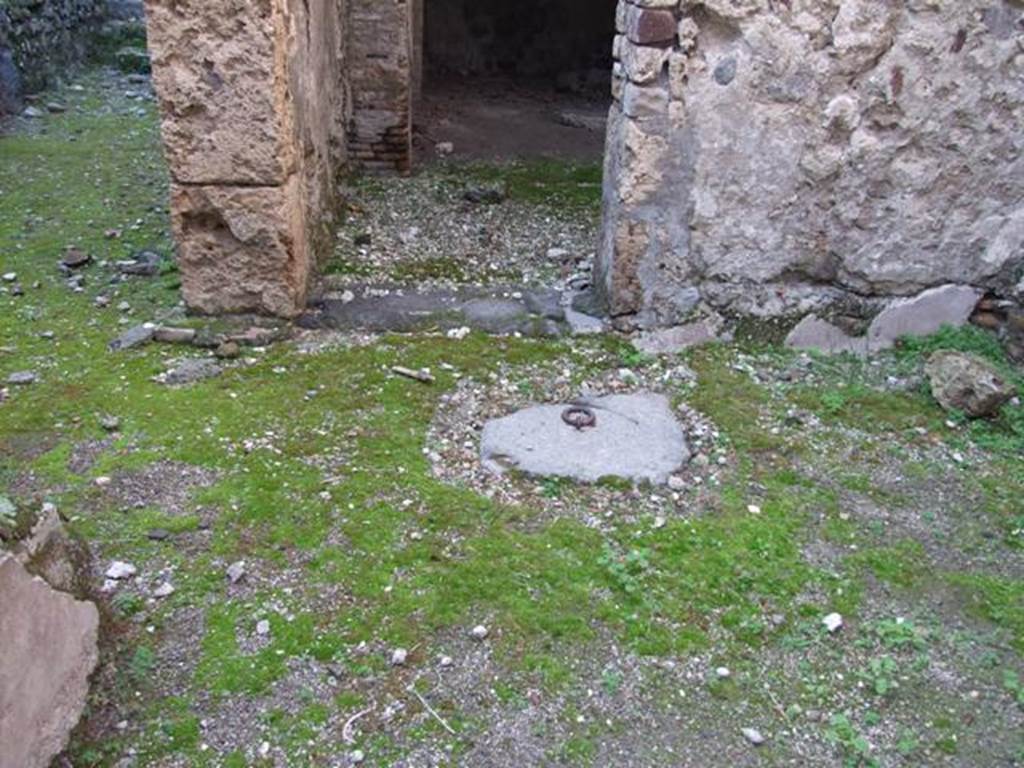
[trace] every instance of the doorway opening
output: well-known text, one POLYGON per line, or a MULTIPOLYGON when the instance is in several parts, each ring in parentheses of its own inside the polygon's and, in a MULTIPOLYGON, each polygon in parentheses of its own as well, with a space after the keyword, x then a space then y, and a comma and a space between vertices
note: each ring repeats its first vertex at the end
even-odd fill
POLYGON ((606 120, 611 101, 612 43, 615 33, 616 0, 422 0, 414 21, 414 149, 417 160, 424 163, 436 155, 438 146, 458 159, 494 161, 553 159, 571 162, 599 162, 603 151, 606 120))

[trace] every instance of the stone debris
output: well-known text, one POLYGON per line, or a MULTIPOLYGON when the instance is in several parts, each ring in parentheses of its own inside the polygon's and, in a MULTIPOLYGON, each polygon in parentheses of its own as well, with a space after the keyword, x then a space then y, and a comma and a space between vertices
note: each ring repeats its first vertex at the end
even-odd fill
POLYGON ((830 634, 834 634, 840 630, 844 625, 843 617, 838 613, 832 613, 826 616, 825 616, 822 622, 824 627, 830 634))
POLYGON ((756 728, 747 727, 742 729, 742 734, 747 741, 752 745, 756 747, 762 746, 766 743, 766 739, 762 733, 756 728))
POLYGON ((867 334, 869 350, 875 352, 891 348, 903 336, 923 337, 937 332, 944 326, 960 327, 967 323, 983 295, 981 291, 972 287, 959 285, 948 285, 926 291, 912 298, 895 300, 873 320, 867 334))
POLYGON ((121 561, 114 561, 105 572, 106 578, 118 581, 127 580, 133 578, 137 573, 137 568, 133 565, 129 563, 121 561))
POLYGON ((7 272, 2 275, 2 280, 5 282, 12 283, 17 280, 17 274, 14 272, 7 272))
POLYGON ((161 326, 155 329, 153 337, 155 341, 172 344, 191 344, 197 336, 197 330, 190 328, 178 328, 161 326))
POLYGON ((1006 379, 1002 372, 990 363, 975 355, 954 351, 942 350, 933 354, 926 365, 925 371, 930 383, 932 393, 938 403, 946 410, 961 412, 973 418, 982 418, 994 415, 1015 396, 1016 390, 1006 379))
POLYGON ((214 350, 214 355, 219 359, 226 360, 237 359, 241 354, 241 350, 238 344, 233 341, 225 341, 217 346, 214 350))
POLYGON ((485 424, 481 440, 481 459, 486 468, 499 474, 514 470, 537 476, 558 476, 591 483, 609 477, 663 484, 689 460, 690 454, 682 428, 675 416, 666 397, 658 394, 641 393, 629 395, 614 395, 578 401, 597 418, 592 427, 577 429, 562 419, 570 404, 534 406, 485 424))
POLYGON ((155 330, 155 326, 150 323, 146 323, 131 328, 123 333, 111 342, 107 347, 112 351, 123 351, 136 348, 148 343, 154 338, 155 330))
POLYGON ((134 255, 131 260, 121 261, 117 263, 117 267, 122 274, 134 276, 151 277, 158 275, 160 270, 160 266, 162 259, 161 255, 150 251, 143 251, 134 255))
POLYGON ((705 318, 694 322, 670 328, 644 332, 634 339, 633 344, 638 351, 648 354, 676 354, 691 348, 729 339, 730 335, 724 332, 720 318, 705 318))
POLYGON ((813 313, 806 316, 792 329, 785 342, 788 347, 801 350, 813 350, 828 354, 849 353, 861 356, 890 349, 903 337, 924 337, 939 331, 943 326, 959 327, 969 323, 983 293, 969 286, 947 285, 922 292, 914 297, 898 299, 891 302, 873 319, 865 336, 855 336, 813 313))
POLYGON ((98 662, 99 613, 93 602, 81 601, 52 587, 42 579, 31 575, 14 557, 0 554, 0 595, 4 604, 0 614, 0 636, 3 646, 0 663, 0 733, 12 736, 4 739, 0 763, 13 768, 46 768, 64 748, 85 707, 90 677, 98 662))
POLYGON ((36 373, 31 371, 18 371, 9 375, 6 380, 9 385, 20 386, 24 386, 34 384, 38 378, 36 373))
POLYGON ((65 251, 59 263, 61 267, 67 270, 74 270, 79 269, 89 264, 93 260, 91 255, 74 246, 69 246, 65 251))
POLYGON ((868 338, 851 336, 841 329, 811 313, 797 324, 786 338, 785 345, 791 349, 817 351, 827 354, 849 353, 860 356, 868 354, 868 338))
POLYGON ((392 666, 404 666, 408 658, 408 651, 403 648, 395 648, 391 655, 391 662, 392 666))
POLYGON ((170 582, 164 582, 157 587, 152 593, 154 598, 161 599, 169 597, 175 593, 176 589, 170 582))
POLYGON ((508 197, 504 185, 498 184, 487 185, 479 184, 468 186, 463 192, 463 199, 474 204, 494 205, 502 203, 508 197))
POLYGON ((245 561, 238 561, 228 566, 226 573, 226 577, 231 584, 236 584, 243 580, 247 574, 245 561))
POLYGON ((99 421, 101 428, 108 432, 115 432, 119 430, 121 425, 119 417, 108 415, 104 415, 99 418, 99 421))
POLYGON ((488 637, 489 631, 487 627, 483 625, 476 625, 471 631, 471 636, 478 641, 482 641, 488 637))
POLYGON ((185 358, 174 362, 171 368, 153 379, 159 383, 169 386, 183 386, 219 376, 224 370, 215 360, 208 358, 185 358))

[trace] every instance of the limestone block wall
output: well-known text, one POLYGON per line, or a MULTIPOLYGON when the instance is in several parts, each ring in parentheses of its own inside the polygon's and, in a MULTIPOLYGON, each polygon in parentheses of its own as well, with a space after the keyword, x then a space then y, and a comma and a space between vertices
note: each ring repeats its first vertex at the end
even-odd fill
POLYGON ((348 144, 351 160, 358 167, 371 172, 408 172, 411 160, 411 106, 413 83, 414 0, 350 0, 348 44, 348 77, 353 94, 352 113, 348 128, 348 144))
POLYGON ((616 17, 614 92, 606 159, 605 214, 596 277, 600 297, 621 325, 647 327, 684 322, 698 309, 749 315, 798 315, 813 311, 856 317, 871 313, 893 296, 909 296, 945 282, 972 285, 1001 294, 1024 293, 1024 70, 1024 2, 1012 0, 621 0, 616 17))
POLYGON ((349 107, 343 81, 345 42, 342 26, 345 6, 337 0, 147 0, 146 11, 154 81, 163 116, 162 131, 172 179, 172 223, 179 251, 183 295, 190 308, 206 313, 259 312, 290 316, 302 310, 316 258, 331 230, 335 170, 345 161, 344 122, 349 107))

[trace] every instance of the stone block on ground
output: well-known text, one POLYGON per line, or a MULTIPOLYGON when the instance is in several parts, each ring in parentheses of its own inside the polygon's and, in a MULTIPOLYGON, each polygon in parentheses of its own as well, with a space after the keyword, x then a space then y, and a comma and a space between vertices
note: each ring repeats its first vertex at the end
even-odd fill
POLYGON ((95 605, 54 589, 41 578, 33 576, 11 555, 0 554, 0 641, 3 645, 0 662, 0 765, 12 768, 46 768, 64 748, 85 707, 90 677, 98 662, 99 613, 95 605))
POLYGON ((980 290, 969 286, 947 285, 925 291, 911 298, 896 300, 875 318, 868 331, 868 344, 871 352, 880 351, 893 347, 899 338, 905 336, 926 336, 936 332, 946 325, 957 327, 967 324, 983 294, 980 290))
POLYGON ((812 314, 807 316, 796 325, 787 337, 785 343, 787 347, 799 350, 813 350, 828 354, 850 353, 860 356, 866 355, 868 350, 867 338, 851 336, 836 326, 812 314))
POLYGON ((926 365, 926 373, 929 379, 933 396, 944 409, 962 412, 973 418, 980 418, 994 415, 1015 396, 1015 389, 1001 372, 990 363, 974 355, 950 350, 942 350, 933 354, 926 365))
POLYGON ((715 318, 703 318, 691 323, 670 328, 642 332, 633 342, 634 347, 641 352, 654 355, 679 353, 688 349, 726 339, 722 332, 721 323, 715 318))
POLYGON ((534 406, 486 423, 481 442, 481 458, 485 467, 498 474, 514 470, 538 477, 561 477, 584 482, 595 482, 603 478, 617 478, 663 484, 690 459, 690 454, 683 428, 673 413, 668 399, 660 394, 643 393, 628 395, 612 395, 590 399, 585 403, 596 418, 593 427, 577 429, 562 418, 570 404, 534 406))

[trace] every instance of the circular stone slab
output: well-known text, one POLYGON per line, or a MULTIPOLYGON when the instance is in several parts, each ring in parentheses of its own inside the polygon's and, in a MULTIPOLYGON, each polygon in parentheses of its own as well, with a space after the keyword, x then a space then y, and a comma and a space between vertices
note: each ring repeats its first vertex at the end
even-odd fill
POLYGON ((481 456, 484 467, 498 474, 514 470, 537 476, 557 476, 590 483, 608 477, 663 484, 690 459, 690 453, 682 427, 673 413, 668 398, 658 394, 643 393, 630 395, 613 395, 589 399, 584 403, 596 414, 596 426, 579 431, 563 421, 562 414, 571 404, 534 406, 489 422, 484 427, 481 444, 481 456))

